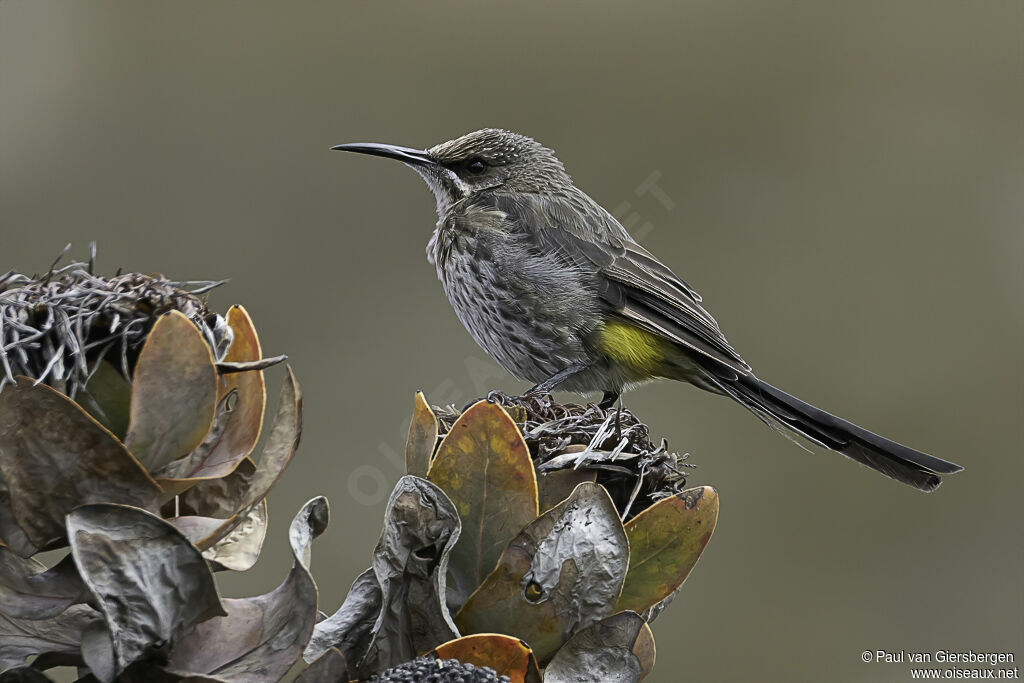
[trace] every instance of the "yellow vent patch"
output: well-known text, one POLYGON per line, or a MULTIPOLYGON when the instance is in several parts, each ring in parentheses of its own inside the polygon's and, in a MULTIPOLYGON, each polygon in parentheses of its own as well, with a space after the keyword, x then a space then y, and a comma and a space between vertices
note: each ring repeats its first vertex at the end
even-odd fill
POLYGON ((667 360, 677 354, 671 342, 628 323, 617 321, 608 321, 600 333, 598 346, 600 350, 612 360, 640 376, 657 376, 667 360))

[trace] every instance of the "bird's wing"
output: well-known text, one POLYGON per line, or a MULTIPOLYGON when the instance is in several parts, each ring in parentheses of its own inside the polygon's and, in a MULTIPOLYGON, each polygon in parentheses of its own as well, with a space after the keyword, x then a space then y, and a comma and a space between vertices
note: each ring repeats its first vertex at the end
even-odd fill
POLYGON ((558 252, 571 264, 584 269, 596 269, 599 275, 599 295, 612 313, 632 324, 690 349, 716 362, 720 369, 729 368, 739 375, 749 374, 750 368, 726 340, 714 318, 702 307, 698 293, 634 240, 615 218, 584 194, 555 196, 535 194, 495 195, 495 207, 509 218, 520 222, 522 230, 532 236, 540 250, 558 252))

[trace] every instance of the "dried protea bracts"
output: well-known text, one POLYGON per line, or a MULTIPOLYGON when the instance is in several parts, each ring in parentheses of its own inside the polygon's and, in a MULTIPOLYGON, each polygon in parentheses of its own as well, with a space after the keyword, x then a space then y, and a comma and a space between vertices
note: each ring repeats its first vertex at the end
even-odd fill
MULTIPOLYGON (((650 439, 649 427, 624 408, 603 409, 593 403, 585 405, 555 403, 549 394, 528 394, 524 396, 510 396, 495 390, 488 397, 488 401, 505 407, 520 428, 537 470, 546 485, 541 485, 541 502, 545 509, 565 498, 575 485, 584 481, 598 482, 609 492, 624 522, 656 502, 681 491, 686 487, 686 455, 670 451, 664 438, 657 445, 650 439)), ((439 435, 444 436, 459 417, 458 411, 438 409, 439 435)))
POLYGON ((266 402, 263 369, 283 358, 263 359, 256 330, 244 308, 232 307, 224 317, 209 313, 195 290, 160 278, 129 274, 109 279, 96 278, 85 264, 73 264, 39 279, 8 274, 0 285, 0 339, 8 356, 0 375, 0 672, 24 666, 30 656, 37 671, 59 664, 82 666, 102 681, 165 679, 200 673, 210 680, 232 680, 252 671, 264 671, 274 681, 288 671, 307 643, 316 617, 316 590, 308 571, 309 542, 326 526, 326 500, 314 498, 300 513, 290 529, 296 567, 276 592, 248 600, 221 600, 211 572, 248 569, 257 560, 268 525, 265 497, 294 456, 300 439, 302 394, 288 369, 274 421, 258 459, 250 457, 261 436, 266 402), (49 568, 31 557, 41 550, 65 549, 49 568))
POLYGON ((654 665, 654 638, 648 625, 682 585, 711 537, 717 518, 718 496, 712 487, 682 488, 679 457, 651 444, 646 427, 631 415, 606 414, 593 407, 559 406, 546 399, 491 396, 503 404, 481 400, 460 414, 431 409, 421 394, 416 394, 406 453, 409 475, 401 480, 392 497, 372 567, 358 577, 340 610, 317 625, 305 656, 313 671, 335 672, 322 680, 344 681, 366 678, 434 648, 431 654, 491 668, 514 681, 576 681, 578 672, 599 670, 613 680, 640 681, 654 665), (665 471, 652 476, 660 462, 665 471))
POLYGON ((40 277, 31 277, 12 271, 0 276, 0 390, 19 374, 49 384, 74 399, 105 359, 129 380, 135 358, 155 321, 166 312, 178 311, 191 320, 209 343, 218 361, 231 343, 230 331, 220 316, 208 312, 199 296, 222 283, 218 281, 174 282, 162 277, 131 273, 105 278, 94 275, 91 260, 87 263, 75 262, 40 277))

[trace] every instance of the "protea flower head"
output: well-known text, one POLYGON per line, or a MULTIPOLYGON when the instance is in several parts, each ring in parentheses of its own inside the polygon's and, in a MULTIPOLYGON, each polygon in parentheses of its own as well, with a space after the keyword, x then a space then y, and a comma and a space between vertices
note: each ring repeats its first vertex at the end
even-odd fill
POLYGON ((242 671, 264 671, 269 681, 282 677, 302 654, 316 619, 316 589, 308 570, 310 542, 327 526, 327 504, 323 498, 311 499, 291 524, 294 568, 275 592, 251 599, 223 600, 218 593, 212 571, 248 569, 258 558, 267 528, 266 496, 295 454, 301 432, 302 393, 288 368, 277 411, 260 456, 252 455, 262 433, 266 399, 264 370, 285 358, 263 358, 256 329, 244 308, 235 305, 223 316, 209 311, 202 295, 220 282, 181 282, 139 273, 95 274, 92 257, 34 277, 11 272, 0 278, 0 673, 18 669, 17 680, 40 680, 41 671, 58 664, 74 664, 100 680, 236 680, 242 671), (57 558, 44 564, 32 557, 43 550, 58 550, 57 558))
MULTIPOLYGON (((560 683, 581 680, 600 672, 607 680, 640 681, 654 666, 654 639, 649 625, 673 598, 708 544, 717 519, 718 496, 709 485, 685 489, 684 457, 651 440, 646 426, 629 412, 603 411, 598 406, 560 405, 547 396, 512 397, 495 392, 463 411, 430 407, 422 394, 416 394, 406 450, 407 471, 392 493, 371 568, 358 576, 338 612, 318 623, 305 653, 311 680, 359 680, 375 675, 421 655, 489 667, 512 681, 560 683)), ((408 667, 427 666, 421 658, 408 667)))

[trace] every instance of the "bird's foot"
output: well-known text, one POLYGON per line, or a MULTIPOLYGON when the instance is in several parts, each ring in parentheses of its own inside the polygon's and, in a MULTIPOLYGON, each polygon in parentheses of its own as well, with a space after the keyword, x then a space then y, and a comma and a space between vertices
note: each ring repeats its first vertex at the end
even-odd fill
POLYGON ((621 392, 606 391, 598 405, 602 410, 607 411, 617 404, 615 418, 615 441, 621 440, 621 412, 622 408, 621 401, 621 392))

